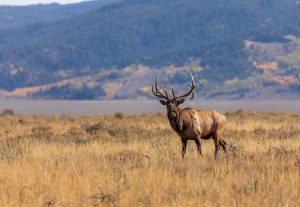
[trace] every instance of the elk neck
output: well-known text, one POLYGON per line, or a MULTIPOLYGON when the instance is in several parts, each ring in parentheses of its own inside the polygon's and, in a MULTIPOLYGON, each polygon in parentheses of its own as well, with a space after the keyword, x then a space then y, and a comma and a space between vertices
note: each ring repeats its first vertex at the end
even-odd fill
POLYGON ((182 108, 181 110, 178 106, 176 109, 177 110, 171 111, 173 112, 169 111, 167 112, 169 113, 167 113, 170 124, 173 129, 174 130, 178 133, 183 133, 181 132, 185 131, 186 126, 185 128, 183 120, 182 118, 181 115, 182 108))

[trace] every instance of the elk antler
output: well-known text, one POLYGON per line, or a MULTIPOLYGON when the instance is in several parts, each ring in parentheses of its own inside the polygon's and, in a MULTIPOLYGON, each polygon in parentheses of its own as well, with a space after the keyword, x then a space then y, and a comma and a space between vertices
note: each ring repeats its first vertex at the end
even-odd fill
POLYGON ((152 93, 156 96, 160 98, 162 98, 168 100, 169 100, 168 93, 167 95, 167 91, 165 88, 164 91, 165 94, 164 94, 160 91, 163 89, 159 89, 158 86, 158 78, 156 77, 155 85, 155 89, 154 90, 154 85, 152 85, 152 93))
POLYGON ((194 95, 196 86, 194 82, 194 79, 191 73, 191 76, 192 82, 188 84, 190 88, 190 90, 186 93, 182 95, 176 96, 174 91, 172 87, 172 92, 175 99, 175 97, 178 98, 182 98, 190 95, 191 93, 192 95, 190 99, 191 101, 194 97, 194 95))
POLYGON ((174 90, 174 87, 172 87, 172 93, 174 98, 176 98, 177 97, 174 90))

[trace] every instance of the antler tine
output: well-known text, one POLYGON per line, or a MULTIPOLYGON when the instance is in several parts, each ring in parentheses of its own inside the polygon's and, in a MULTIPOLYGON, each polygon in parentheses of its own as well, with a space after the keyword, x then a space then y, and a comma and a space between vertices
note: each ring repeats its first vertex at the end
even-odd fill
POLYGON ((162 93, 158 87, 158 77, 156 77, 155 85, 154 85, 152 85, 152 93, 156 96, 160 98, 163 98, 168 100, 168 97, 166 89, 164 89, 165 91, 165 95, 163 94, 162 93), (155 86, 155 90, 154 91, 154 86, 155 86))
POLYGON ((164 88, 165 96, 166 94, 167 99, 169 99, 168 94, 166 88, 164 88))
POLYGON ((174 98, 176 98, 177 97, 174 90, 174 87, 172 87, 172 93, 174 98))
POLYGON ((155 86, 156 92, 158 92, 158 77, 156 77, 155 86))
POLYGON ((188 84, 190 88, 190 90, 186 93, 182 95, 178 96, 178 98, 182 98, 190 95, 191 93, 192 95, 190 99, 191 101, 194 97, 195 89, 196 87, 193 76, 194 75, 190 74, 191 76, 192 82, 188 84))

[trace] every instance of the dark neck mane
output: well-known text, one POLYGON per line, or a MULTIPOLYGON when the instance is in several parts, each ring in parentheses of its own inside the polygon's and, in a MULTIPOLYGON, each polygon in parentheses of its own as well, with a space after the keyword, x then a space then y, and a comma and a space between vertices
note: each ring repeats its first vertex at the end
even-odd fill
POLYGON ((178 133, 182 132, 186 129, 184 129, 184 124, 182 118, 180 114, 181 109, 179 107, 176 114, 176 116, 174 116, 170 113, 172 112, 168 112, 168 117, 171 127, 178 133))

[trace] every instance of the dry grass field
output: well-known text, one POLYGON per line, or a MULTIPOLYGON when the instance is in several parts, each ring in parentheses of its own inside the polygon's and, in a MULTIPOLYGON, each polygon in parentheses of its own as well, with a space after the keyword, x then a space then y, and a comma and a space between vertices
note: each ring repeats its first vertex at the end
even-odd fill
POLYGON ((217 161, 213 157, 214 145, 212 140, 202 141, 203 147, 203 154, 201 158, 198 154, 194 142, 188 141, 186 157, 182 161, 181 154, 181 142, 178 136, 171 130, 165 114, 151 114, 132 116, 119 113, 108 116, 42 116, 32 116, 10 115, 0 116, 0 206, 188 206, 289 206, 293 207, 300 206, 300 113, 264 113, 240 111, 230 112, 226 113, 227 123, 222 135, 228 144, 228 152, 227 156, 221 150, 217 161))

